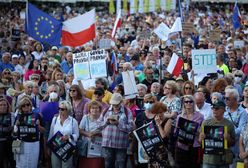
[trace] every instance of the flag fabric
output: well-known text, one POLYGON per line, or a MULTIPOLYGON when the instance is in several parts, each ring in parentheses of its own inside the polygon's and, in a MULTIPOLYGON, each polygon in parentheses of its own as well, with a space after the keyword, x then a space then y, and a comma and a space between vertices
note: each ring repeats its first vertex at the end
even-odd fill
POLYGON ((113 50, 111 60, 111 65, 114 75, 117 71, 118 73, 118 68, 116 56, 115 52, 113 50))
POLYGON ((183 64, 184 63, 183 60, 174 53, 173 54, 169 64, 167 68, 167 71, 171 74, 176 76, 180 76, 179 75, 181 72, 183 64))
POLYGON ((180 17, 177 17, 176 20, 173 25, 171 29, 171 33, 180 32, 182 31, 182 22, 180 17))
POLYGON ((237 29, 241 27, 241 14, 240 14, 237 2, 237 0, 234 7, 234 9, 232 18, 233 26, 236 30, 237 29))
POLYGON ((118 14, 122 9, 121 8, 122 6, 121 5, 122 1, 121 0, 117 0, 116 3, 116 15, 118 15, 118 14))
POLYGON ((96 34, 95 27, 95 9, 92 10, 84 14, 63 22, 62 33, 62 44, 66 46, 77 47, 75 46, 80 46, 95 38, 96 34))
POLYGON ((111 36, 112 36, 113 39, 117 30, 121 25, 121 12, 120 10, 115 21, 111 36))
POLYGON ((178 7, 179 5, 178 9, 179 17, 180 17, 182 21, 184 21, 183 12, 181 1, 182 0, 178 0, 178 7))
POLYGON ((166 24, 162 23, 155 29, 154 28, 154 32, 161 40, 166 41, 167 41, 170 33, 170 29, 166 24))
POLYGON ((37 8, 30 3, 27 3, 26 14, 25 29, 26 33, 37 41, 47 43, 54 46, 60 46, 62 27, 62 23, 53 17, 42 11, 37 8))

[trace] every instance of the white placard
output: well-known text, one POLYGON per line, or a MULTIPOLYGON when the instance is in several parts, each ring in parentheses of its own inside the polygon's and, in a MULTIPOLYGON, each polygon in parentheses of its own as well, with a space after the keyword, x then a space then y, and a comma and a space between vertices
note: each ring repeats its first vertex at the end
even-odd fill
POLYGON ((240 49, 244 47, 245 46, 245 42, 242 40, 237 40, 235 41, 234 42, 234 48, 240 48, 240 49))
POLYGON ((216 57, 216 50, 214 49, 202 49, 200 50, 192 50, 192 67, 195 73, 198 74, 202 74, 215 73, 217 72, 216 57))
POLYGON ((125 71, 127 72, 122 72, 123 81, 124 87, 125 99, 128 99, 135 98, 138 92, 136 84, 134 75, 133 71, 125 71))

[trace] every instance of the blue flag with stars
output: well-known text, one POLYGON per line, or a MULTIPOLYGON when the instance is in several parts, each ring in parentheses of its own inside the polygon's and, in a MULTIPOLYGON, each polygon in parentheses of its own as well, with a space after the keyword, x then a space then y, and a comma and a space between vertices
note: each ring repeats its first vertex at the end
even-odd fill
POLYGON ((49 43, 47 44, 58 46, 60 45, 62 30, 62 23, 46 13, 40 10, 31 4, 29 2, 27 6, 26 19, 25 26, 27 34, 32 37, 36 40, 40 42, 49 43))

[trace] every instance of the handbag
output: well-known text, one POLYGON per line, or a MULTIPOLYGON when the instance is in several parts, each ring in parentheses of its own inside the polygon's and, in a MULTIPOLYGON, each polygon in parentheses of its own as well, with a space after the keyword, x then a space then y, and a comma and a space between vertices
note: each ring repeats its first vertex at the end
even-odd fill
MULTIPOLYGON (((84 138, 80 137, 76 144, 78 150, 78 154, 81 156, 87 157, 88 147, 88 143, 89 143, 87 138, 85 136, 84 138)), ((86 120, 86 127, 85 131, 89 131, 89 119, 87 115, 86 120)))
POLYGON ((23 147, 23 142, 20 140, 14 140, 12 143, 12 152, 15 154, 21 154, 22 152, 22 147, 23 149, 22 145, 23 147))

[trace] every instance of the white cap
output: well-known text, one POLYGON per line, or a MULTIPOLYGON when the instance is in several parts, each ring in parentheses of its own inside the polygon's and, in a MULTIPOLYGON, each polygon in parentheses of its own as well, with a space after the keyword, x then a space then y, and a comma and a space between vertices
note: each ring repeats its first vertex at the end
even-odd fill
POLYGON ((54 46, 50 49, 54 50, 58 50, 58 47, 54 46))
POLYGON ((12 60, 14 58, 19 58, 19 56, 15 54, 13 54, 12 56, 12 60))

